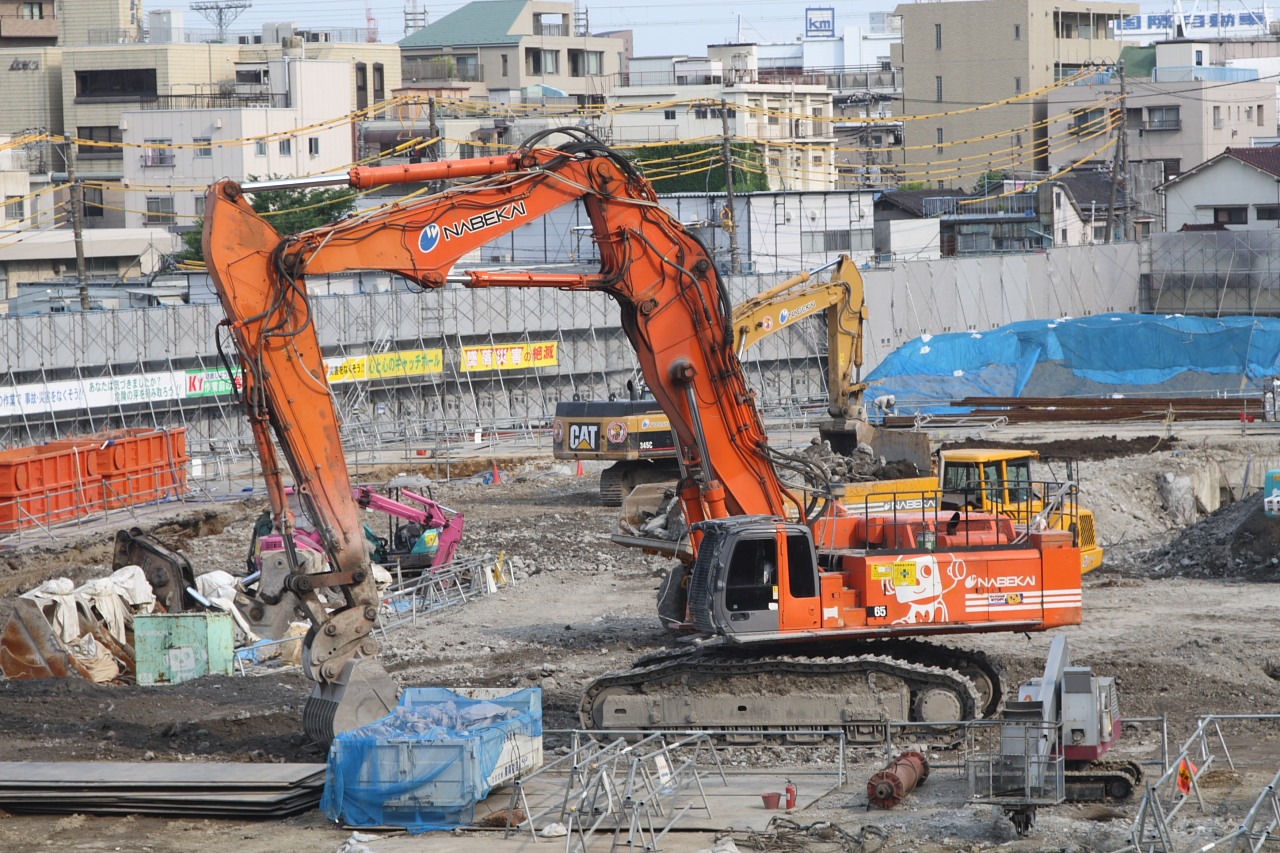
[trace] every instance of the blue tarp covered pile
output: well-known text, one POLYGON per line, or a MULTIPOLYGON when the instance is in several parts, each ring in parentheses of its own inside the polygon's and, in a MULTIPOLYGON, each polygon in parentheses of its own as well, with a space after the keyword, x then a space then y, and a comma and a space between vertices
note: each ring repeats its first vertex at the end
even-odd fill
POLYGON ((491 787, 541 765, 542 710, 540 688, 531 688, 490 700, 468 699, 444 688, 407 688, 394 712, 370 725, 336 736, 330 751, 321 808, 328 817, 356 827, 397 826, 416 832, 452 828, 471 823, 475 804, 488 795, 491 787))
POLYGON ((899 414, 966 412, 949 403, 971 396, 1030 397, 1187 396, 1258 391, 1262 379, 1280 373, 1280 319, 1256 317, 1209 318, 1168 315, 1108 314, 1088 317, 1018 322, 986 332, 966 332, 916 338, 891 354, 867 377, 869 401, 886 394, 895 396, 899 414))

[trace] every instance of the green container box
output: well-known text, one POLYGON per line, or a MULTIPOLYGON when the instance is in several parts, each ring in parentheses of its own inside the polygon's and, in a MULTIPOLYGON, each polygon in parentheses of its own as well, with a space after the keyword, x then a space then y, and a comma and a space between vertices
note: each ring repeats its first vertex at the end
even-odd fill
POLYGON ((233 620, 231 614, 223 612, 139 615, 134 620, 134 638, 137 683, 141 685, 180 683, 208 674, 232 674, 234 661, 233 620))

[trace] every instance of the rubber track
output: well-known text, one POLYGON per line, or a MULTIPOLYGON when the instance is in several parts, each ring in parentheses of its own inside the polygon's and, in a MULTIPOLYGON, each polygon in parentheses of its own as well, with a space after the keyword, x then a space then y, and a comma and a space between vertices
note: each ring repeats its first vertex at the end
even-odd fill
MULTIPOLYGON (((659 658, 658 662, 622 672, 603 675, 587 686, 579 710, 580 724, 589 729, 597 728, 592 708, 597 697, 605 690, 620 687, 634 690, 644 685, 688 675, 711 674, 726 677, 767 673, 782 674, 804 681, 841 676, 878 672, 902 679, 913 693, 922 689, 937 687, 953 690, 962 698, 964 719, 972 719, 976 711, 978 699, 970 681, 957 673, 935 667, 924 666, 880 656, 815 657, 799 656, 757 656, 749 650, 717 648, 692 651, 680 656, 650 655, 647 659, 659 658)), ((664 728, 687 729, 689 724, 681 722, 670 726, 646 726, 644 730, 660 730, 664 728)), ((789 693, 798 699, 807 693, 801 683, 789 693)), ((847 727, 842 723, 833 721, 828 727, 832 730, 847 727)), ((769 728, 769 721, 761 721, 752 727, 769 728)))
MULTIPOLYGON (((1073 781, 1095 784, 1101 782, 1106 786, 1109 780, 1122 779, 1129 783, 1132 793, 1139 790, 1143 775, 1140 766, 1131 761, 1123 761, 1103 762, 1089 763, 1085 768, 1077 770, 1066 770, 1064 774, 1065 783, 1069 791, 1073 781)), ((1107 794, 1101 800, 1085 799, 1068 795, 1068 800, 1075 802, 1096 801, 1100 802, 1111 801, 1116 799, 1107 794)))
POLYGON ((601 505, 607 507, 621 507, 623 500, 623 481, 626 472, 619 469, 615 465, 601 471, 600 478, 600 485, 601 505))
MULTIPOLYGON (((893 658, 910 664, 962 672, 967 665, 982 671, 992 683, 994 690, 980 716, 984 719, 998 718, 1004 703, 1004 669, 983 651, 959 649, 911 638, 890 638, 871 640, 837 640, 805 643, 803 649, 806 657, 829 657, 872 656, 893 658)), ((657 662, 688 654, 686 649, 664 649, 645 656, 635 662, 634 668, 647 667, 657 662)), ((774 654, 783 656, 797 649, 796 645, 767 644, 758 646, 748 645, 741 648, 755 650, 756 654, 767 655, 774 654)))

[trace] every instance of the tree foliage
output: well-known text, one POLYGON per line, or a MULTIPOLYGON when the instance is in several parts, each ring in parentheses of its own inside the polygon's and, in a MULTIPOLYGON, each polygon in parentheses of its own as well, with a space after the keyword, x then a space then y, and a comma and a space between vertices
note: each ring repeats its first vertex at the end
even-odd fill
MULTIPOLYGON (((660 146, 647 146, 632 157, 659 193, 703 192, 723 192, 726 186, 721 144, 675 144, 660 146), (708 154, 713 158, 708 163, 708 154)), ((743 143, 731 143, 733 162, 733 188, 735 192, 765 191, 769 189, 760 154, 754 145, 743 143)))
MULTIPOLYGON (((318 188, 314 189, 290 189, 259 192, 248 196, 253 209, 260 214, 284 237, 331 223, 355 211, 355 191, 348 188, 318 188)), ((203 220, 197 220, 194 229, 181 234, 183 248, 177 258, 183 261, 203 261, 202 242, 203 220)), ((261 180, 257 177, 250 176, 249 180, 261 180)))
POLYGON ((1007 174, 1003 171, 988 171, 979 176, 974 189, 974 194, 985 195, 999 189, 1002 182, 1008 178, 1007 174))
POLYGON ((905 182, 899 185, 896 189, 905 191, 924 190, 931 189, 933 185, 926 181, 915 181, 913 182, 905 182))

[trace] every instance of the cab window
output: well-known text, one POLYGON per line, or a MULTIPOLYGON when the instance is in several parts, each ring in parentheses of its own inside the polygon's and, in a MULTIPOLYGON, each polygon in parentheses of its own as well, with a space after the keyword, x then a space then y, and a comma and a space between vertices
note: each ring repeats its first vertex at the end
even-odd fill
POLYGON ((1009 492, 1009 501, 1017 503, 1028 502, 1032 498, 1031 487, 1030 459, 1010 461, 1007 465, 1007 477, 1009 492))

